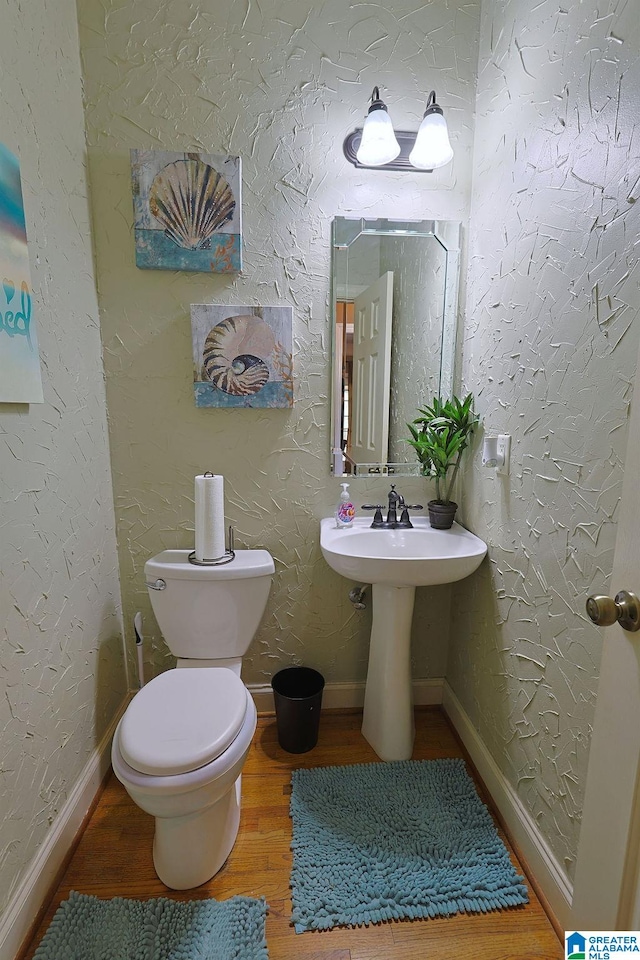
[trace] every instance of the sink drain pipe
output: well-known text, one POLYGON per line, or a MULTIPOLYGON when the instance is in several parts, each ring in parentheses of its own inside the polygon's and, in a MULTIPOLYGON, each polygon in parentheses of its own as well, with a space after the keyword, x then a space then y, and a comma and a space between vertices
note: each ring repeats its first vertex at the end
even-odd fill
POLYGON ((359 585, 352 588, 349 593, 349 599, 356 609, 361 610, 366 608, 366 604, 364 600, 364 596, 368 588, 367 585, 359 585))

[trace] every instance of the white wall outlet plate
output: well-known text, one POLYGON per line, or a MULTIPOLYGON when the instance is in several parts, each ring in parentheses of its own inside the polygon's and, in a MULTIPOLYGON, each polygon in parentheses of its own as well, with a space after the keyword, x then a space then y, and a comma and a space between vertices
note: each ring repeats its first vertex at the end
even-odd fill
POLYGON ((497 443, 498 464, 496 467, 496 473, 499 475, 508 475, 510 471, 510 460, 511 436, 498 434, 497 443))

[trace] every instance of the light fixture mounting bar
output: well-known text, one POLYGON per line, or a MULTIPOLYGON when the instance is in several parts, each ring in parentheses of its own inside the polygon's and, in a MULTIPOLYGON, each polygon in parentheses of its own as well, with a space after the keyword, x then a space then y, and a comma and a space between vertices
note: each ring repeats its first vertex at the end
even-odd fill
POLYGON ((357 128, 347 135, 343 143, 343 151, 347 160, 355 166, 359 168, 372 170, 405 171, 432 173, 434 171, 417 168, 410 163, 409 155, 415 143, 417 133, 409 131, 394 131, 397 141, 400 146, 401 151, 397 158, 387 163, 376 166, 370 166, 358 162, 356 155, 362 137, 362 128, 357 128))

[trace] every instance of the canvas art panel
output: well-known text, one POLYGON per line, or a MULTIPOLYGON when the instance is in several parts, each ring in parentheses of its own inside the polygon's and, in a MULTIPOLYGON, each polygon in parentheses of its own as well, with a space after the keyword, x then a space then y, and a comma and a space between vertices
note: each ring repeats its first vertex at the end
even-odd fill
POLYGON ((226 306, 207 304, 196 304, 191 306, 194 371, 194 392, 196 407, 289 408, 293 406, 292 339, 292 308, 285 306, 226 306))
POLYGON ((131 150, 132 179, 136 264, 139 268, 221 273, 238 273, 242 266, 241 205, 241 157, 188 152, 184 153, 152 150, 131 150))
POLYGON ((19 160, 5 145, 0 145, 0 402, 35 403, 43 402, 43 396, 35 317, 33 313, 31 280, 19 160))

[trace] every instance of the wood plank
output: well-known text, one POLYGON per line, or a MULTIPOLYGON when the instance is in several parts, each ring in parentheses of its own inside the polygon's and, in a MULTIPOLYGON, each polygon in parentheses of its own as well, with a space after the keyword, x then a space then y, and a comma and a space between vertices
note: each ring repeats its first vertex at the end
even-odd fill
MULTIPOLYGON (((72 889, 104 898, 122 896, 144 899, 166 895, 180 901, 210 897, 222 900, 234 895, 265 896, 268 902, 267 935, 270 960, 434 960, 458 960, 462 957, 492 960, 561 960, 564 951, 534 891, 530 888, 531 902, 523 907, 481 915, 464 914, 431 920, 398 921, 357 928, 340 928, 296 934, 290 922, 291 821, 289 815, 290 774, 294 768, 374 762, 379 760, 360 732, 361 714, 333 712, 323 713, 317 748, 304 755, 289 755, 278 746, 275 718, 261 716, 242 779, 243 807, 238 840, 224 867, 211 881, 192 891, 170 891, 156 878, 152 861, 153 819, 137 808, 114 776, 109 779, 31 944, 22 952, 21 960, 30 960, 56 908, 72 889)), ((414 760, 466 756, 439 707, 416 710, 416 739, 414 760)), ((497 826, 518 871, 523 871, 501 827, 497 826)), ((477 784, 484 802, 491 806, 481 784, 477 784)))

